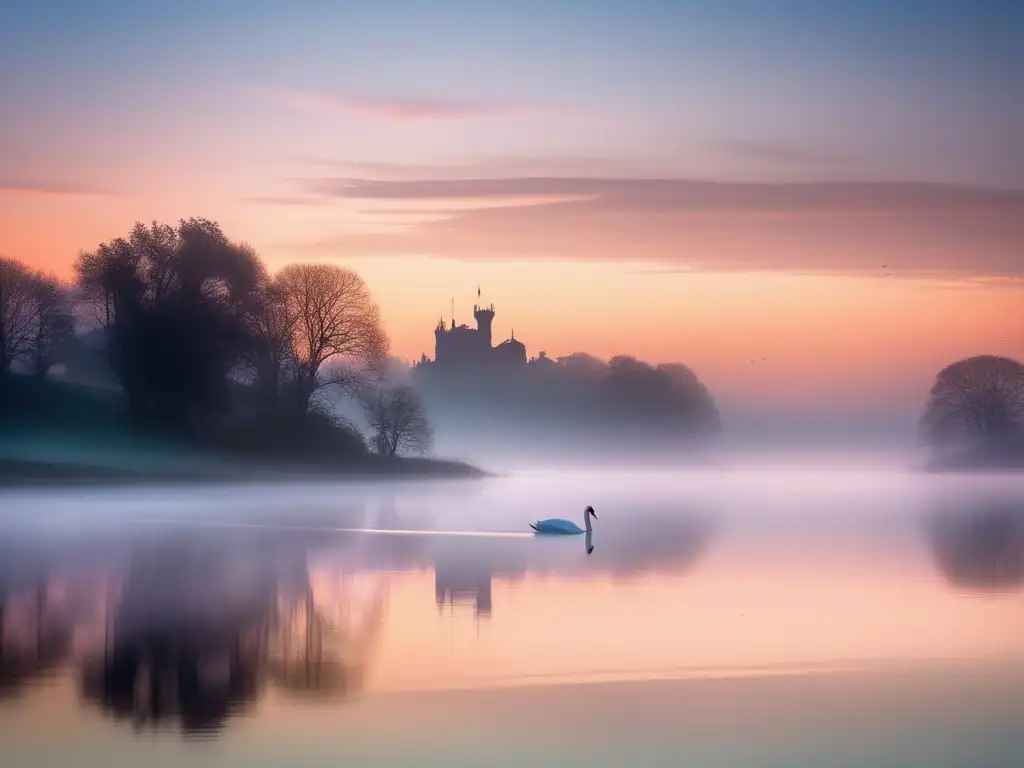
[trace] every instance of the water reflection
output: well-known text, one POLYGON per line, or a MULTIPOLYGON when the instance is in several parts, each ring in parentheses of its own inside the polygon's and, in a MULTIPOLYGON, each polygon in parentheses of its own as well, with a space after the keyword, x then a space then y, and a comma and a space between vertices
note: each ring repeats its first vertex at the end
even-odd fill
POLYGON ((311 570, 302 541, 272 541, 264 537, 198 539, 180 536, 168 541, 135 546, 131 563, 121 583, 108 589, 102 649, 83 655, 81 695, 115 719, 129 721, 136 729, 178 724, 186 734, 208 733, 222 728, 229 718, 250 708, 268 684, 287 694, 345 695, 358 688, 367 645, 373 642, 383 620, 383 595, 380 583, 365 602, 356 606, 344 569, 311 570))
POLYGON ((58 667, 67 654, 71 639, 71 629, 65 621, 56 619, 47 602, 48 584, 38 583, 29 587, 10 591, 0 595, 0 626, 3 630, 0 646, 0 697, 11 696, 18 692, 27 681, 44 675, 58 667))
POLYGON ((1018 590, 1024 585, 1024 502, 1014 499, 991 499, 968 504, 956 509, 942 508, 929 518, 927 530, 938 566, 950 584, 967 591, 1000 593, 1018 590))
POLYGON ((285 693, 292 696, 346 696, 361 689, 365 670, 382 629, 386 614, 387 580, 382 578, 372 578, 337 567, 311 567, 307 566, 305 581, 292 591, 279 589, 267 624, 269 636, 267 667, 270 680, 285 693))
POLYGON ((127 719, 137 728, 180 720, 184 732, 204 732, 221 727, 229 715, 255 699, 261 686, 261 669, 266 646, 266 614, 274 587, 271 570, 249 565, 260 560, 239 558, 237 553, 190 540, 174 540, 137 547, 122 583, 108 590, 102 652, 88 655, 82 673, 82 695, 116 719, 127 719))
MULTIPOLYGON (((290 515, 282 526, 265 515, 260 525, 220 528, 157 526, 55 542, 48 539, 0 543, 0 555, 10 552, 0 582, 0 697, 9 697, 48 673, 74 672, 82 701, 136 730, 174 728, 189 736, 215 733, 252 708, 269 689, 285 696, 344 698, 360 690, 387 620, 389 584, 393 574, 433 569, 435 602, 441 612, 469 604, 477 619, 489 619, 493 614, 492 585, 496 579, 519 580, 530 574, 635 576, 652 571, 674 572, 690 568, 711 539, 710 516, 681 510, 641 510, 641 532, 620 521, 602 527, 602 546, 595 554, 593 535, 581 541, 543 541, 527 538, 369 535, 349 532, 324 533, 290 515)), ((392 502, 359 512, 345 508, 344 521, 397 528, 414 524, 392 502)))
POLYGON ((0 699, 13 697, 22 691, 29 682, 55 674, 80 645, 89 640, 85 627, 101 614, 101 606, 97 604, 96 596, 103 587, 103 575, 70 572, 56 568, 48 573, 46 568, 35 567, 30 569, 29 578, 20 578, 18 573, 9 573, 0 582, 0 699))
MULTIPOLYGON (((346 701, 361 691, 427 688, 453 681, 472 686, 523 678, 579 679, 583 674, 655 674, 681 665, 718 666, 819 661, 834 653, 854 657, 1000 650, 1007 602, 966 601, 935 585, 931 570, 921 579, 907 578, 919 540, 916 516, 903 528, 862 524, 870 539, 819 515, 762 518, 761 527, 736 524, 723 533, 713 508, 641 501, 602 516, 600 528, 584 537, 450 536, 429 528, 440 523, 462 529, 485 523, 512 532, 522 519, 521 505, 472 520, 473 508, 447 520, 424 505, 385 500, 308 510, 207 515, 200 519, 72 534, 44 533, 31 540, 0 539, 0 698, 14 698, 34 681, 60 673, 75 677, 86 710, 141 729, 174 729, 189 734, 215 734, 246 712, 274 710, 266 701, 287 698, 346 701), (960 645, 932 641, 952 611, 964 611, 960 645), (370 535, 345 529, 359 527, 416 530, 438 535, 370 535), (597 611, 575 609, 591 600, 602 600, 597 611), (913 588, 913 611, 901 603, 913 588), (878 631, 862 631, 873 620, 878 631)), ((934 511, 927 528, 935 564, 957 590, 1018 591, 1024 583, 1024 503, 991 499, 934 511)))
POLYGON ((494 579, 519 580, 527 576, 554 573, 566 576, 608 575, 615 579, 635 578, 648 573, 680 573, 692 567, 711 542, 716 526, 711 514, 676 510, 645 511, 641 508, 634 517, 612 521, 598 533, 586 533, 583 540, 585 558, 576 558, 580 541, 574 538, 483 539, 441 538, 422 542, 420 549, 404 551, 410 558, 405 564, 407 568, 426 565, 434 567, 436 601, 439 609, 465 604, 472 606, 476 617, 486 618, 492 615, 492 583, 494 579), (601 538, 605 543, 594 558, 594 538, 601 538))

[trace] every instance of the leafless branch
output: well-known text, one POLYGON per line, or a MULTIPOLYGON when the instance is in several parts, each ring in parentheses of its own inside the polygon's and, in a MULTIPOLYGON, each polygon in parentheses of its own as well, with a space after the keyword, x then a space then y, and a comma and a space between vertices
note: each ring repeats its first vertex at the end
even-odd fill
POLYGON ((351 390, 354 376, 372 375, 382 368, 388 349, 388 341, 381 322, 379 310, 363 280, 351 270, 327 265, 292 265, 282 270, 275 281, 284 298, 291 329, 291 345, 296 361, 295 367, 300 408, 306 408, 314 391, 328 383, 335 383, 351 390), (329 361, 336 363, 331 375, 323 376, 323 367, 329 361))
POLYGON ((32 347, 34 314, 33 305, 35 282, 32 275, 21 263, 9 258, 0 258, 0 375, 6 373, 15 361, 26 360, 30 355, 32 347))
POLYGON ((407 384, 393 387, 379 387, 364 391, 360 399, 370 428, 370 442, 376 453, 393 456, 404 453, 424 455, 430 452, 433 441, 433 432, 416 391, 407 384))
POLYGON ((32 276, 31 292, 32 334, 30 357, 36 375, 44 376, 52 365, 54 350, 59 343, 74 335, 74 323, 71 300, 67 292, 54 275, 43 273, 38 273, 32 276))

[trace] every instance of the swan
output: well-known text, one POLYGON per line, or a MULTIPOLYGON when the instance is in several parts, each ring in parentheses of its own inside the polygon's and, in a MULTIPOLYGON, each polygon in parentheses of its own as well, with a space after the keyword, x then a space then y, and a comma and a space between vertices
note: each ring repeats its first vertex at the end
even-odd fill
MULTIPOLYGON (((579 527, 576 523, 563 519, 548 519, 529 524, 535 532, 545 534, 563 534, 570 535, 584 533, 584 529, 579 527)), ((586 533, 592 533, 592 528, 590 517, 598 518, 592 506, 587 506, 584 513, 585 529, 586 533)))

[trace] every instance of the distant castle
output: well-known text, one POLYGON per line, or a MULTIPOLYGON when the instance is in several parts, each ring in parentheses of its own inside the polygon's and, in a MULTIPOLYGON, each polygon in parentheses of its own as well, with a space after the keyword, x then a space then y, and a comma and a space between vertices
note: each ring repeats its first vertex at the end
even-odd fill
POLYGON ((492 574, 486 564, 460 564, 436 563, 435 568, 435 600, 438 610, 442 612, 446 606, 453 613, 456 605, 473 604, 476 618, 489 618, 492 613, 492 574))
POLYGON ((465 324, 456 325, 454 317, 454 306, 450 326, 446 325, 444 319, 440 319, 435 331, 435 363, 443 366, 454 365, 486 365, 493 364, 519 366, 527 363, 526 346, 514 337, 514 330, 510 338, 492 347, 492 324, 496 313, 493 304, 486 306, 474 305, 474 317, 478 326, 474 329, 465 324))

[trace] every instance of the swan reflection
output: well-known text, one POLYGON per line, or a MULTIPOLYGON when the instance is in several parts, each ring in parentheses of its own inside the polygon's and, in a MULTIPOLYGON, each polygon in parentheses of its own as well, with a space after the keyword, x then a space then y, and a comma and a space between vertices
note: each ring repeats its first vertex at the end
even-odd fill
MULTIPOLYGON (((6 558, 0 586, 0 698, 16 695, 25 685, 48 674, 74 673, 81 699, 116 721, 140 730, 173 728, 191 736, 216 733, 236 717, 252 710, 269 689, 290 697, 344 698, 362 689, 388 620, 390 583, 398 573, 433 572, 435 601, 440 609, 470 603, 477 619, 489 619, 495 610, 491 587, 496 579, 512 581, 534 574, 582 575, 605 572, 617 577, 690 568, 711 538, 707 515, 670 511, 643 517, 643 525, 630 525, 625 517, 602 526, 602 547, 595 551, 593 531, 585 535, 583 552, 569 541, 535 542, 532 537, 375 536, 348 532, 327 537, 313 530, 273 528, 271 523, 231 529, 166 527, 75 540, 59 548, 19 546, 18 559, 6 558)), ((410 520, 390 504, 370 517, 410 528, 410 520)))

